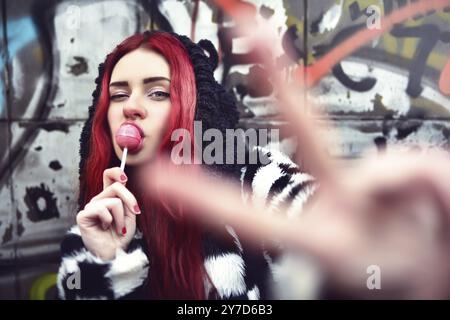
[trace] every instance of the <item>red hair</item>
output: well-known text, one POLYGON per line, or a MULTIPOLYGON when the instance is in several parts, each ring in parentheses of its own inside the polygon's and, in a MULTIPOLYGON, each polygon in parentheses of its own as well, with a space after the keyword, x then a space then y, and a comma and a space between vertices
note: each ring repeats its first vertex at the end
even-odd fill
MULTIPOLYGON (((180 128, 186 129, 190 133, 190 137, 194 137, 193 129, 196 101, 196 86, 194 70, 188 53, 182 44, 176 37, 164 32, 153 32, 133 35, 118 45, 105 61, 104 72, 101 82, 101 89, 93 119, 90 146, 90 152, 83 170, 80 186, 84 191, 83 207, 94 196, 102 191, 102 175, 104 170, 118 162, 116 155, 112 152, 113 148, 107 116, 110 101, 108 88, 112 71, 116 63, 126 54, 141 47, 150 49, 164 56, 170 67, 171 78, 170 91, 171 109, 166 131, 162 138, 159 154, 169 151, 176 142, 171 141, 171 134, 173 130, 180 128)), ((138 228, 142 231, 147 244, 150 259, 148 293, 150 298, 163 299, 205 299, 205 279, 208 279, 203 262, 203 254, 200 229, 182 219, 182 208, 171 205, 165 200, 163 195, 157 197, 148 195, 138 186, 138 182, 130 179, 127 186, 136 197, 143 213, 137 217, 138 228)))

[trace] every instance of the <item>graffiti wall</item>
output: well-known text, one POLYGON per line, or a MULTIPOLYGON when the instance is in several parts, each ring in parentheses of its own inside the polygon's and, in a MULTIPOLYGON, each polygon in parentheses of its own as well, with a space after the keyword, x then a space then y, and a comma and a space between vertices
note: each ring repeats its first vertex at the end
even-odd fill
MULTIPOLYGON (((75 218, 78 180, 78 140, 90 103, 98 65, 121 40, 135 32, 151 29, 168 30, 187 35, 196 41, 206 37, 219 50, 220 63, 215 73, 216 79, 236 95, 241 116, 241 127, 282 127, 284 123, 274 105, 274 93, 270 82, 264 80, 264 70, 248 49, 245 39, 236 32, 232 20, 214 0, 101 0, 64 1, 60 0, 1 0, 0 65, 1 72, 0 109, 0 279, 0 299, 10 298, 29 299, 55 298, 54 285, 59 256, 59 242, 75 218)), ((353 159, 364 152, 378 152, 393 145, 403 145, 414 148, 420 143, 428 147, 448 147, 450 132, 450 7, 410 17, 339 61, 327 74, 308 89, 318 106, 329 114, 333 127, 324 131, 330 155, 353 159)), ((255 20, 267 20, 278 33, 277 62, 286 75, 295 67, 312 65, 363 29, 379 28, 380 18, 417 1, 406 0, 246 0, 247 4, 255 9, 255 20)), ((286 136, 281 147, 288 153, 294 151, 295 143, 286 136)))

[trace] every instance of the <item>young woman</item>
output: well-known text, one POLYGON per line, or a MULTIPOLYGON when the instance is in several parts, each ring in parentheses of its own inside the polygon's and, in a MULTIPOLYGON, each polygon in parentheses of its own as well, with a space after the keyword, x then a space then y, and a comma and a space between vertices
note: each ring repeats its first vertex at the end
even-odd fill
MULTIPOLYGON (((62 241, 62 260, 58 275, 58 291, 62 299, 207 299, 257 299, 270 297, 267 287, 272 274, 262 251, 256 252, 240 242, 233 230, 224 226, 225 233, 216 236, 183 219, 183 208, 166 200, 163 194, 152 194, 139 185, 143 167, 157 157, 169 153, 177 142, 171 139, 172 131, 182 128, 194 138, 194 121, 201 121, 203 130, 214 128, 223 132, 236 126, 238 118, 234 97, 214 80, 213 72, 218 62, 217 52, 209 41, 203 40, 196 45, 186 37, 164 32, 145 32, 130 37, 117 46, 100 67, 89 115, 80 137, 80 185, 79 210, 75 224, 62 241), (142 142, 138 149, 128 155, 125 173, 118 167, 123 151, 114 137, 120 126, 125 123, 135 126, 142 136, 142 142)), ((234 165, 210 165, 213 172, 240 179, 256 193, 267 196, 269 201, 293 200, 293 205, 303 203, 312 189, 304 189, 311 181, 296 178, 298 170, 288 159, 268 152, 269 163, 248 166, 234 165)))

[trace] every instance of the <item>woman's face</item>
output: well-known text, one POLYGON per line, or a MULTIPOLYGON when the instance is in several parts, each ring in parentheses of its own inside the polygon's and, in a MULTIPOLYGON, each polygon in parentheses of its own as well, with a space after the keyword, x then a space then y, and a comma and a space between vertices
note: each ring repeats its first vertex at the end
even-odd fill
POLYGON ((168 63, 162 55, 145 48, 138 48, 122 57, 115 66, 112 72, 109 88, 110 105, 108 111, 108 119, 115 153, 120 160, 122 156, 122 149, 118 145, 114 137, 120 126, 125 122, 131 122, 142 128, 142 146, 137 152, 129 152, 127 159, 127 165, 135 166, 146 163, 154 157, 163 135, 170 111, 171 105, 169 94, 170 84, 170 69, 168 63))

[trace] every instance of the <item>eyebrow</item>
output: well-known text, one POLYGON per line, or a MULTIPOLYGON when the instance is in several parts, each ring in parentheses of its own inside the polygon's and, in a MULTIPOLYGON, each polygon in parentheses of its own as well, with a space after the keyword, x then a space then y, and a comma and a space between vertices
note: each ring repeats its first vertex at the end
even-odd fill
MULTIPOLYGON (((165 77, 151 77, 143 79, 143 84, 147 84, 152 82, 161 81, 168 81, 170 84, 170 79, 169 79, 165 77)), ((126 87, 128 86, 128 82, 126 81, 115 81, 117 82, 113 82, 108 86, 113 87, 111 86, 120 87, 126 87)))

